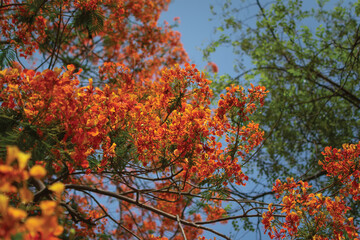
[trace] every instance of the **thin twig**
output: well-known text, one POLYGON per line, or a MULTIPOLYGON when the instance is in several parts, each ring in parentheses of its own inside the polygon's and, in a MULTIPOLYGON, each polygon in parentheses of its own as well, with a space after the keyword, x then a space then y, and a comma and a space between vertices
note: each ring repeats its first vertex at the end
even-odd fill
POLYGON ((135 237, 139 240, 141 240, 141 238, 133 232, 127 228, 125 227, 119 222, 112 217, 104 208, 97 200, 94 196, 89 193, 85 191, 80 191, 90 196, 97 204, 102 210, 104 213, 106 217, 108 217, 115 223, 129 233, 135 237))
MULTIPOLYGON (((150 211, 155 213, 172 220, 177 222, 177 219, 175 215, 168 213, 156 208, 143 203, 139 202, 135 199, 120 195, 116 193, 100 189, 94 188, 87 186, 72 184, 68 184, 64 186, 66 189, 83 190, 92 192, 112 197, 119 199, 138 206, 139 207, 150 211)), ((224 239, 231 240, 229 237, 210 228, 208 228, 186 220, 180 219, 180 222, 185 225, 208 231, 213 233, 224 238, 224 239)))
POLYGON ((184 230, 181 224, 181 222, 179 216, 180 215, 176 215, 177 220, 182 234, 184 239, 185 240, 187 240, 184 230))

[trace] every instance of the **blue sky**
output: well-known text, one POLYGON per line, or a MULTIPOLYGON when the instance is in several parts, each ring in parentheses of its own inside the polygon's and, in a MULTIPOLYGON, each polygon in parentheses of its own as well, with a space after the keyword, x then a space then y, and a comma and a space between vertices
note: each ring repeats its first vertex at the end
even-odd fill
MULTIPOLYGON (((162 14, 159 23, 165 20, 172 24, 174 17, 180 17, 180 25, 175 29, 181 33, 181 40, 189 56, 192 63, 196 64, 198 69, 201 70, 208 64, 203 59, 201 49, 204 49, 211 40, 216 40, 214 29, 220 25, 220 23, 218 19, 211 21, 208 20, 215 17, 210 13, 210 4, 214 5, 214 8, 221 8, 225 1, 223 0, 173 0, 169 7, 168 11, 162 14)), ((233 69, 234 61, 234 56, 231 48, 221 47, 215 53, 211 55, 211 61, 215 62, 219 68, 219 74, 228 74, 233 77, 237 75, 233 69)), ((259 238, 259 234, 242 231, 236 237, 236 239, 260 239, 265 240, 270 239, 267 234, 263 234, 264 228, 260 225, 261 234, 261 238, 259 238)), ((206 227, 212 228, 229 236, 230 231, 234 231, 230 221, 225 225, 220 224, 212 225, 207 225, 206 227)), ((305 0, 304 3, 304 7, 307 8, 316 7, 316 1, 305 0)), ((250 10, 246 10, 242 11, 243 16, 236 16, 242 18, 246 18, 255 14, 250 10)), ((217 236, 205 231, 204 236, 208 238, 217 236)), ((333 8, 333 3, 338 1, 332 0, 328 6, 333 8)), ((250 184, 244 190, 251 188, 254 185, 250 184)), ((314 22, 306 22, 306 24, 311 26, 314 22)), ((237 1, 241 4, 239 0, 234 0, 233 0, 234 4, 237 1)), ((263 3, 267 1, 260 1, 263 3)))
MULTIPOLYGON (((205 48, 210 41, 215 39, 214 30, 219 22, 208 20, 213 17, 210 11, 210 4, 214 5, 214 7, 221 7, 224 2, 223 0, 173 0, 169 7, 168 11, 162 14, 159 23, 161 23, 165 20, 171 24, 173 21, 174 17, 180 17, 180 25, 175 29, 181 33, 181 40, 187 52, 192 63, 196 64, 197 68, 202 71, 207 64, 207 62, 203 60, 201 49, 205 48)), ((219 74, 230 74, 230 76, 235 76, 236 74, 233 69, 234 57, 232 53, 232 49, 223 47, 211 55, 211 61, 216 63, 219 68, 219 74)), ((226 224, 207 225, 205 226, 218 231, 227 235, 229 235, 230 231, 234 231, 230 221, 226 224)), ((248 233, 244 236, 241 236, 246 232, 242 231, 237 237, 243 239, 256 239, 256 233, 248 233)), ((204 236, 208 238, 218 237, 211 233, 205 231, 204 236)), ((270 239, 264 234, 261 239, 265 240, 270 239)), ((260 226, 261 231, 263 232, 262 226, 260 226)))
MULTIPOLYGON (((181 39, 185 49, 190 57, 191 63, 196 64, 199 70, 203 69, 207 64, 202 58, 202 53, 200 49, 204 48, 211 40, 215 40, 214 31, 216 24, 216 22, 208 20, 213 17, 210 11, 210 3, 221 8, 223 1, 213 0, 173 0, 170 5, 168 11, 162 14, 159 23, 163 22, 165 20, 172 24, 174 17, 180 17, 181 24, 175 29, 181 33, 181 39)), ((233 68, 233 57, 230 49, 221 48, 221 51, 218 51, 211 56, 211 60, 217 64, 219 68, 219 73, 222 74, 226 73, 230 74, 234 73, 233 68)))

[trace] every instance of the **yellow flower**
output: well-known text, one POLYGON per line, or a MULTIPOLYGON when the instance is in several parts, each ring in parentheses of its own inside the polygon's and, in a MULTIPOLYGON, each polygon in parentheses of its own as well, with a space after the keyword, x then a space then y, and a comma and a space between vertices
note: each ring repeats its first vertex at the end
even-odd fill
POLYGON ((41 228, 44 224, 45 222, 43 218, 39 217, 30 217, 25 221, 25 225, 28 230, 32 236, 36 235, 36 234, 41 228))
POLYGON ((54 214, 57 204, 55 201, 45 200, 40 203, 40 207, 42 212, 42 216, 43 215, 49 216, 54 214))
POLYGON ((27 163, 31 156, 31 153, 26 153, 19 151, 17 155, 18 163, 19 165, 19 169, 22 170, 26 167, 27 163))
POLYGON ((46 172, 45 168, 39 165, 36 165, 32 167, 29 172, 31 177, 33 177, 37 179, 41 179, 46 176, 47 172, 46 172))
POLYGON ((7 69, 6 69, 2 71, 0 71, 0 75, 5 76, 7 71, 7 69))
POLYGON ((20 209, 15 208, 11 207, 9 207, 7 213, 8 211, 8 215, 10 216, 15 220, 21 220, 25 218, 26 218, 27 214, 26 212, 20 209))
POLYGON ((6 147, 7 149, 7 154, 6 161, 7 165, 10 165, 17 157, 19 150, 17 146, 8 146, 6 147))
POLYGON ((63 183, 59 182, 52 184, 48 189, 54 192, 59 195, 64 191, 65 187, 65 185, 63 183))
POLYGON ((16 192, 16 190, 17 190, 15 186, 11 185, 12 184, 8 182, 4 182, 6 183, 0 184, 0 192, 4 192, 7 193, 12 192, 16 192))
POLYGON ((27 203, 32 201, 33 199, 33 194, 29 189, 25 188, 21 188, 19 191, 20 195, 20 197, 23 203, 27 203))
POLYGON ((6 195, 0 194, 0 211, 1 215, 4 215, 7 209, 8 205, 9 199, 6 195))
POLYGON ((6 175, 11 173, 14 172, 14 168, 12 166, 6 165, 2 165, 1 163, 0 168, 0 172, 2 175, 6 175))
POLYGON ((22 170, 24 169, 27 163, 31 156, 31 153, 27 153, 21 152, 17 146, 7 146, 7 154, 6 161, 7 165, 10 165, 16 158, 18 161, 19 169, 22 170))
POLYGON ((61 235, 64 229, 63 226, 59 225, 57 225, 53 233, 56 237, 57 236, 61 235))

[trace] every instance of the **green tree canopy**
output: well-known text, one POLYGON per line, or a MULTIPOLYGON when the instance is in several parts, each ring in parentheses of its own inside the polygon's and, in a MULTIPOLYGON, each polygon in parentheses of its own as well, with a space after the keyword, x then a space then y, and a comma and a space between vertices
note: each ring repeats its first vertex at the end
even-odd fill
POLYGON ((256 0, 252 1, 242 1, 242 5, 234 1, 226 1, 220 12, 215 12, 216 7, 212 7, 213 13, 222 20, 217 30, 219 37, 204 50, 205 57, 209 58, 216 48, 222 45, 231 46, 238 59, 234 69, 240 74, 236 76, 222 76, 215 84, 220 92, 227 84, 238 83, 242 78, 252 82, 256 80, 270 91, 265 108, 255 116, 257 122, 262 123, 262 127, 267 130, 267 138, 255 161, 260 175, 265 174, 272 182, 279 176, 293 175, 303 179, 317 179, 325 173, 317 163, 325 146, 339 147, 344 143, 359 142, 360 104, 359 59, 360 27, 359 23, 360 3, 355 1, 339 2, 320 1, 310 3, 297 0, 283 1, 279 0, 271 2, 256 0))

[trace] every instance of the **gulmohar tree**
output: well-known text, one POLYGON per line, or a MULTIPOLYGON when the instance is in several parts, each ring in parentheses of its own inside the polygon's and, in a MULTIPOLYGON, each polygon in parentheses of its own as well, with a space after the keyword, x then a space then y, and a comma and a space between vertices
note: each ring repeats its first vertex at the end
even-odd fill
POLYGON ((222 96, 217 109, 210 109, 211 92, 208 79, 193 66, 186 64, 186 54, 179 40, 179 34, 171 30, 170 26, 158 27, 157 22, 160 12, 166 8, 168 1, 32 1, 19 3, 15 1, 1 1, 1 59, 2 69, 0 74, 1 130, 1 238, 50 239, 114 238, 119 239, 155 239, 167 236, 171 239, 194 239, 206 230, 225 236, 205 226, 213 221, 226 221, 227 213, 223 208, 222 199, 236 200, 227 192, 226 185, 229 181, 245 185, 246 178, 237 157, 245 155, 262 141, 262 131, 248 118, 263 101, 266 92, 263 87, 254 87, 246 91, 242 88, 233 86, 222 96), (25 68, 24 59, 35 62, 30 68, 25 68), (219 137, 231 143, 223 148, 219 137), (85 76, 92 77, 85 81, 85 76))
POLYGON ((333 197, 312 191, 308 183, 290 178, 285 182, 277 180, 273 191, 285 195, 281 204, 266 202, 245 198, 228 186, 235 184, 242 188, 248 179, 242 169, 251 157, 251 151, 263 143, 264 133, 252 119, 258 107, 264 105, 265 96, 268 92, 265 87, 252 85, 247 89, 234 85, 229 85, 213 106, 214 94, 206 75, 187 63, 187 56, 180 43, 179 34, 173 31, 169 25, 158 26, 159 15, 170 2, 165 0, 97 1, 54 1, 38 0, 21 2, 5 0, 1 3, 0 70, 0 238, 8 239, 205 239, 200 235, 206 230, 226 239, 232 238, 223 233, 213 230, 209 224, 235 219, 263 217, 264 226, 275 238, 287 235, 314 237, 321 239, 346 237, 354 238, 358 235, 352 219, 347 216, 349 209, 346 198, 350 194, 357 201, 359 186, 356 168, 360 145, 344 145, 342 149, 325 148, 321 164, 326 172, 343 183, 333 197))

